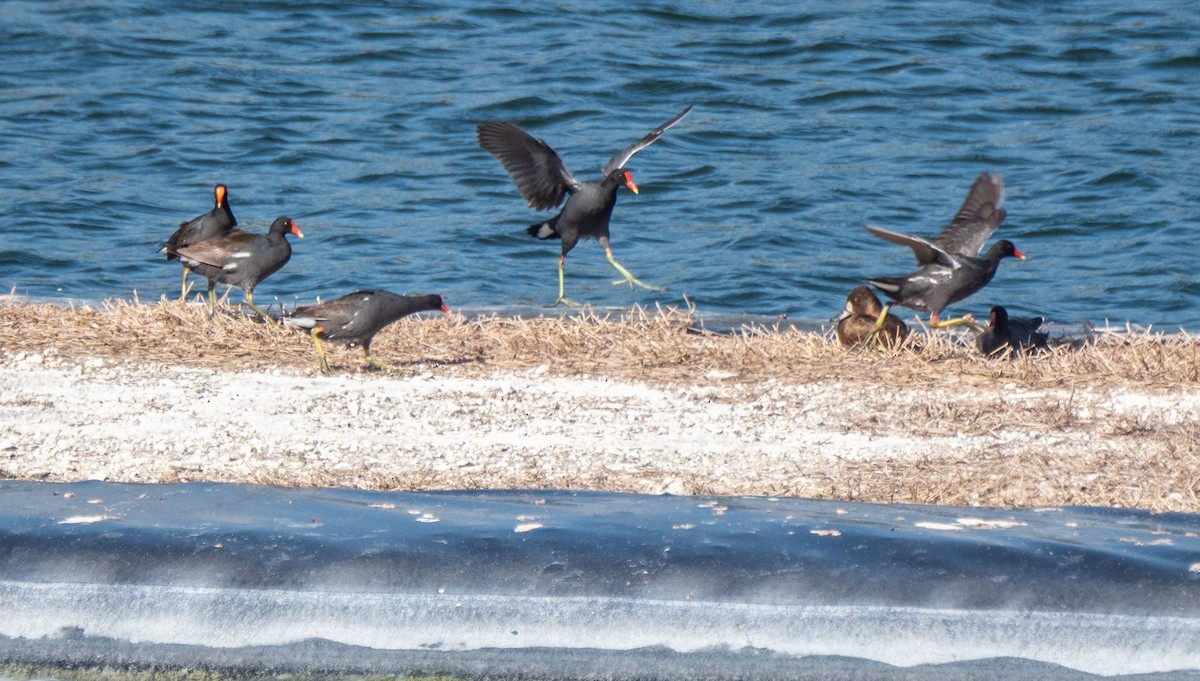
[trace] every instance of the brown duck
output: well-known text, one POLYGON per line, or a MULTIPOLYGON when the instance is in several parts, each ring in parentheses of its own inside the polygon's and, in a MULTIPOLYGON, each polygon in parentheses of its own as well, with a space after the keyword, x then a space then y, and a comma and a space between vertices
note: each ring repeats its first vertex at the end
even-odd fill
POLYGON ((836 334, 839 341, 844 347, 854 347, 866 344, 873 336, 880 344, 891 347, 897 345, 908 336, 909 330, 906 324, 895 315, 888 313, 884 315, 884 308, 878 297, 867 286, 858 286, 849 293, 845 307, 836 327, 836 334))

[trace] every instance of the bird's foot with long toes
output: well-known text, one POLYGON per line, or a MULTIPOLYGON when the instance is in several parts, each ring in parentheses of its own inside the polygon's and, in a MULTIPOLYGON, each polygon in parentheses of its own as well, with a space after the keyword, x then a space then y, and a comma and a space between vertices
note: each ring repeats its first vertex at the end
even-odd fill
POLYGON ((391 371, 396 368, 387 363, 369 356, 365 356, 364 360, 366 364, 379 370, 391 371))
POLYGON ((945 320, 938 320, 935 316, 931 318, 931 328, 936 329, 948 328, 955 326, 967 326, 976 332, 980 332, 988 328, 976 321, 971 314, 967 314, 962 317, 945 320))
POLYGON ((245 303, 264 323, 273 323, 283 325, 283 322, 279 319, 270 316, 267 312, 256 305, 253 301, 251 297, 247 296, 245 303))
POLYGON ((552 307, 560 304, 564 305, 568 307, 582 307, 582 303, 573 300, 560 295, 551 305, 552 307))
POLYGON ((613 285, 628 284, 632 290, 636 285, 649 290, 661 292, 665 291, 665 288, 655 286, 647 284, 636 278, 613 257, 611 250, 606 248, 606 258, 610 265, 622 275, 623 279, 613 281, 613 285))

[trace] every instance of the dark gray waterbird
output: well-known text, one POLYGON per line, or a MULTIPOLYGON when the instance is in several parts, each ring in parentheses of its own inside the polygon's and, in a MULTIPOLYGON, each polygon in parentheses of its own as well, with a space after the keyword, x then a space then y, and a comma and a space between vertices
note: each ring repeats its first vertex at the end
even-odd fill
POLYGON ((274 221, 266 235, 236 231, 223 237, 205 240, 172 251, 181 260, 199 274, 208 278, 209 316, 215 312, 215 300, 214 289, 217 282, 240 288, 245 291, 248 305, 258 314, 267 320, 268 315, 253 304, 252 291, 259 283, 284 266, 291 257, 291 248, 285 236, 290 233, 303 239, 303 235, 291 217, 281 216, 274 221))
POLYGON ((561 250, 558 265, 559 290, 555 303, 576 304, 564 296, 564 258, 581 238, 596 238, 605 249, 607 260, 624 278, 616 282, 653 290, 664 290, 641 282, 614 259, 609 241, 609 224, 619 188, 624 186, 636 194, 638 189, 625 165, 634 155, 654 142, 668 129, 684 118, 692 108, 690 104, 678 114, 611 158, 602 171, 600 179, 581 181, 570 172, 553 148, 510 123, 503 121, 486 121, 478 125, 477 136, 480 145, 499 160, 531 207, 538 210, 547 210, 558 206, 569 195, 561 211, 551 219, 531 226, 527 233, 540 239, 561 238, 561 250))
POLYGON ((986 355, 1002 354, 1008 352, 1013 355, 1021 353, 1042 351, 1048 349, 1048 334, 1039 331, 1045 319, 1038 317, 1025 318, 1011 317, 1003 306, 994 306, 990 312, 988 328, 976 337, 976 345, 979 351, 986 355))
POLYGON ((882 239, 911 248, 921 268, 901 277, 868 279, 869 283, 893 299, 889 306, 896 304, 931 313, 931 324, 935 328, 974 322, 968 317, 939 321, 939 314, 948 304, 965 299, 987 285, 995 275, 1000 260, 1006 257, 1026 258, 1011 241, 1001 240, 992 245, 983 256, 978 256, 984 244, 1006 217, 1006 211, 1000 207, 1003 197, 1003 182, 1000 175, 983 173, 974 182, 962 206, 946 228, 933 240, 904 234, 869 225, 869 231, 882 239))
POLYGON ((402 296, 385 290, 359 290, 329 302, 299 308, 283 320, 285 324, 309 330, 321 362, 322 371, 328 373, 330 368, 319 339, 333 340, 362 347, 364 362, 380 368, 389 368, 387 364, 370 357, 370 345, 374 337, 389 324, 417 312, 439 310, 446 313, 451 312, 439 295, 402 296))
MULTIPOLYGON (((236 227, 237 223, 230 206, 227 187, 221 183, 214 186, 214 206, 212 210, 191 220, 183 222, 169 238, 160 252, 166 254, 168 261, 178 259, 175 251, 183 247, 206 240, 226 236, 236 227)), ((191 267, 184 263, 181 287, 181 298, 187 294, 187 278, 191 267)))

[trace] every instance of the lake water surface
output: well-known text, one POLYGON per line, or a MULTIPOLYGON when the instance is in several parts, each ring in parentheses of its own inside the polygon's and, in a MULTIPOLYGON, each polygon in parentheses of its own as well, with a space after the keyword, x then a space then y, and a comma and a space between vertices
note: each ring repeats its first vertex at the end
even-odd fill
POLYGON ((242 227, 263 232, 276 215, 291 215, 305 232, 288 266, 256 289, 258 302, 326 299, 362 287, 442 292, 451 306, 483 309, 545 304, 555 299, 558 244, 528 238, 524 227, 547 216, 527 208, 498 162, 475 144, 474 126, 491 117, 510 120, 551 144, 578 175, 592 178, 609 157, 691 102, 693 113, 630 163, 642 193, 622 192, 612 222, 614 253, 636 276, 667 288, 665 294, 612 286, 613 273, 595 242, 583 242, 567 258, 567 295, 600 306, 695 304, 702 311, 779 315, 819 324, 838 313, 847 291, 867 277, 903 274, 915 268, 911 252, 869 235, 864 223, 933 236, 948 222, 980 171, 1005 175, 1009 220, 997 231, 1027 253, 1028 261, 1006 260, 991 286, 948 311, 982 316, 993 303, 1069 325, 1104 319, 1200 332, 1197 231, 1200 219, 1200 14, 1193 3, 895 2, 593 2, 497 4, 470 0, 429 0, 398 5, 325 2, 186 2, 166 0, 7 2, 0 25, 0 288, 39 300, 178 296, 179 264, 164 262, 157 249, 180 221, 209 210, 213 183, 226 183, 242 227))

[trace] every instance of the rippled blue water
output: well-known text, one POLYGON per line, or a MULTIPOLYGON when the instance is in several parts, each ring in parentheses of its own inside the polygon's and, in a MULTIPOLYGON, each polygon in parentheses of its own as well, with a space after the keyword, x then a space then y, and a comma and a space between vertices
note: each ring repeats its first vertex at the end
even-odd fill
POLYGON ((189 2, 162 0, 6 2, 0 27, 0 210, 0 287, 41 299, 177 296, 179 264, 162 261, 156 250, 179 222, 209 209, 213 183, 226 182, 241 226, 262 231, 278 214, 292 215, 304 231, 289 265, 258 288, 258 301, 328 298, 364 286, 441 292, 454 307, 546 304, 555 298, 557 242, 538 242, 523 232, 539 215, 527 207, 496 160, 476 145, 473 126, 487 118, 510 119, 555 147, 575 173, 591 177, 610 156, 690 102, 694 113, 630 163, 642 194, 622 192, 612 224, 614 253, 636 276, 669 289, 658 293, 611 286, 613 274, 595 242, 583 242, 568 256, 567 295, 599 305, 681 304, 685 295, 701 310, 778 314, 818 322, 837 314, 849 289, 865 278, 913 270, 912 253, 870 236, 864 222, 932 236, 950 219, 974 177, 986 169, 1005 174, 1009 220, 998 231, 1029 255, 1027 262, 1005 261, 992 285, 949 311, 983 313, 996 302, 1066 324, 1107 319, 1200 330, 1200 279, 1196 267, 1200 201, 1200 12, 1189 2, 1023 2, 657 3, 608 0, 504 5, 465 0, 439 0, 380 6, 333 2, 189 2))

